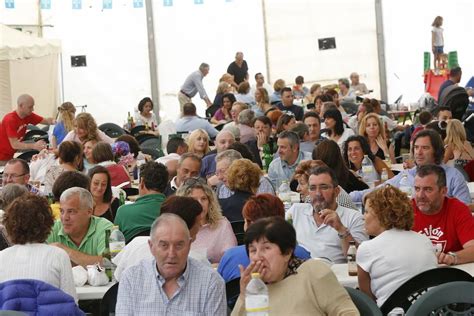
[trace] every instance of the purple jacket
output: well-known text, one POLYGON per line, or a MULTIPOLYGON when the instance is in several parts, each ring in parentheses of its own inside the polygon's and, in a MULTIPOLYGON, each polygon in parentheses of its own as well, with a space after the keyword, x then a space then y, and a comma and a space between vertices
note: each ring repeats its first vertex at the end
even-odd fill
POLYGON ((61 315, 68 316, 85 315, 76 305, 73 297, 65 293, 61 290, 47 283, 38 280, 26 279, 18 279, 0 283, 0 310, 7 310, 20 311, 32 315, 61 315))

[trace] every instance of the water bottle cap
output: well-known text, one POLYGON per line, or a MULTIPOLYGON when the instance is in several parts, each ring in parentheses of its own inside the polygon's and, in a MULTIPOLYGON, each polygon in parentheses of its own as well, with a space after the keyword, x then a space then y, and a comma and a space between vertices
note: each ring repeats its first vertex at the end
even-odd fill
POLYGON ((260 278, 260 273, 256 272, 252 273, 251 272, 251 277, 254 278, 260 278))

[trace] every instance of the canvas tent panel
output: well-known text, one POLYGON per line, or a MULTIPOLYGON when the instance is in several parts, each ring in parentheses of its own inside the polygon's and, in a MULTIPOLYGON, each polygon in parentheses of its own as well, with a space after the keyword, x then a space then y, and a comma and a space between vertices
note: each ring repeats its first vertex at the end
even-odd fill
POLYGON ((0 60, 12 60, 45 56, 53 54, 57 54, 61 52, 61 46, 59 41, 55 40, 39 38, 29 35, 1 24, 0 25, 0 60))

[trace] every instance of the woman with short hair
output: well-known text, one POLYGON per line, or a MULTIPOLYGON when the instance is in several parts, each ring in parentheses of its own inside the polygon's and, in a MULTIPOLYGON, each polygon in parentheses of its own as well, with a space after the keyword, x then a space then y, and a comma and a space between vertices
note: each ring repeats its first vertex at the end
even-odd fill
POLYGON ((250 259, 250 263, 247 268, 240 267, 241 278, 240 283, 240 295, 233 310, 232 315, 245 315, 245 298, 246 288, 251 279, 251 273, 259 273, 261 279, 267 285, 270 304, 268 314, 273 315, 359 315, 358 311, 344 287, 340 284, 331 269, 323 262, 316 260, 309 260, 305 261, 296 257, 294 252, 296 247, 296 233, 293 226, 280 217, 275 216, 258 220, 249 226, 245 235, 245 246, 250 259))
POLYGON ((354 135, 354 132, 349 128, 345 128, 342 116, 340 111, 333 109, 331 109, 324 112, 324 121, 327 132, 322 135, 323 136, 334 141, 338 144, 341 149, 343 144, 349 136, 354 135))
POLYGON ((242 211, 243 206, 249 197, 255 194, 258 189, 262 172, 258 165, 247 159, 237 159, 232 163, 227 171, 227 185, 230 190, 235 192, 232 196, 223 199, 219 199, 219 203, 222 209, 224 215, 230 222, 243 220, 242 211))
POLYGON ((77 301, 77 297, 72 272, 71 262, 67 253, 61 248, 45 244, 45 242, 51 231, 54 223, 54 219, 47 201, 44 197, 29 194, 14 200, 6 210, 5 214, 4 223, 10 239, 14 245, 0 252, 0 282, 18 279, 36 279, 50 284, 62 290, 73 297, 77 301))
POLYGON ((377 305, 381 306, 391 294, 412 277, 424 271, 436 268, 438 263, 434 248, 431 242, 425 235, 412 231, 414 216, 411 202, 407 195, 391 185, 386 185, 367 194, 364 199, 365 209, 364 219, 366 232, 375 238, 361 243, 358 248, 356 258, 358 266, 358 279, 360 289, 370 297, 377 301, 377 305))
POLYGON ((46 172, 44 182, 44 193, 48 194, 52 193, 52 188, 55 181, 64 171, 82 171, 83 167, 83 151, 82 146, 80 143, 72 141, 64 141, 59 145, 58 154, 58 164, 50 166, 46 172))

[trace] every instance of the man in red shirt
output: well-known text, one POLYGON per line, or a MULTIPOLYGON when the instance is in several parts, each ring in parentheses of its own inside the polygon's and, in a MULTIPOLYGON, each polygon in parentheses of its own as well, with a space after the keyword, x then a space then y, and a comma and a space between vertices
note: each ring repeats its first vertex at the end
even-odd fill
POLYGON ((437 252, 438 262, 450 265, 460 264, 470 262, 474 262, 474 219, 467 205, 455 198, 447 198, 446 175, 444 169, 436 165, 423 165, 418 168, 415 177, 415 198, 413 199, 414 215, 414 225, 412 230, 425 235, 430 239, 437 252))
POLYGON ((40 123, 50 125, 55 123, 54 118, 44 118, 34 113, 34 99, 30 95, 24 94, 18 97, 16 110, 9 113, 4 116, 0 125, 0 165, 5 165, 7 161, 13 158, 14 154, 17 150, 23 150, 34 149, 39 151, 47 146, 43 139, 35 143, 26 143, 21 141, 26 132, 27 125, 30 124, 36 125, 40 123))

